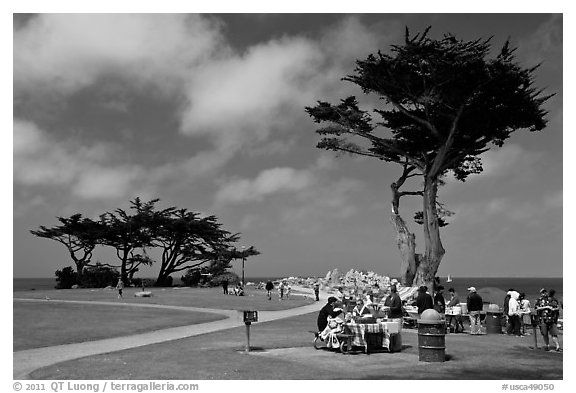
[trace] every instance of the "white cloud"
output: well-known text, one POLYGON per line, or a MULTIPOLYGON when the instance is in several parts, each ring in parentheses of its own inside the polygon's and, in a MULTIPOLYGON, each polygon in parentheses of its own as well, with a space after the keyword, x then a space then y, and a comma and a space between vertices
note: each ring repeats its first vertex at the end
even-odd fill
POLYGON ((542 216, 562 207, 562 191, 556 191, 545 195, 536 200, 528 201, 520 201, 514 198, 496 198, 486 201, 467 203, 454 206, 452 209, 456 214, 450 218, 450 221, 471 222, 477 223, 494 219, 497 217, 529 225, 535 225, 542 216))
POLYGON ((299 191, 311 185, 314 180, 313 174, 307 170, 298 170, 286 168, 275 168, 264 170, 254 180, 244 179, 239 179, 233 180, 221 188, 216 195, 216 202, 221 204, 230 203, 239 203, 253 201, 261 201, 264 197, 268 195, 286 191, 299 191))
MULTIPOLYGON (((47 90, 65 95, 99 83, 102 77, 111 76, 136 85, 151 85, 182 98, 185 103, 180 109, 181 132, 193 136, 208 136, 213 144, 212 150, 191 159, 187 166, 194 167, 193 173, 207 173, 227 163, 241 150, 255 145, 265 146, 272 134, 290 129, 297 130, 311 124, 303 108, 314 103, 317 99, 343 95, 351 86, 340 81, 341 77, 352 70, 354 60, 376 50, 378 43, 387 38, 361 23, 357 17, 344 18, 336 25, 327 27, 317 40, 306 37, 286 36, 253 45, 241 53, 235 52, 225 40, 218 19, 199 15, 167 14, 40 14, 14 30, 14 85, 17 98, 20 93, 47 90)), ((103 104, 120 111, 126 110, 130 97, 113 94, 105 97, 103 104)))
POLYGON ((177 86, 187 69, 208 57, 216 50, 220 49, 221 38, 218 26, 207 18, 197 15, 169 14, 41 14, 31 19, 14 31, 14 74, 15 90, 30 88, 46 88, 64 92, 71 92, 95 83, 99 77, 109 74, 119 75, 163 87, 168 83, 177 86))
POLYGON ((145 183, 147 174, 143 168, 135 165, 119 165, 115 166, 110 163, 113 156, 114 148, 100 144, 87 147, 79 146, 77 142, 70 140, 63 142, 55 140, 33 123, 14 118, 14 184, 30 186, 48 186, 69 187, 73 194, 84 199, 123 197, 138 189, 137 185, 145 183))
POLYGON ((284 231, 300 233, 301 234, 311 234, 319 231, 334 220, 340 220, 348 218, 357 213, 358 209, 350 200, 352 194, 362 189, 363 183, 357 180, 349 179, 343 179, 327 184, 318 184, 309 188, 297 195, 298 204, 286 207, 282 209, 281 216, 284 231))

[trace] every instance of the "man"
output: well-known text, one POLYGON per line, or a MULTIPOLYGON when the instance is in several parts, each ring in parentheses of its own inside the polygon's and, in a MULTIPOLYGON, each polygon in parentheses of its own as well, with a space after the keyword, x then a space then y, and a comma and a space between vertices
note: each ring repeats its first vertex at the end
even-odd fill
POLYGON ((510 296, 508 311, 508 315, 511 327, 512 333, 513 334, 519 337, 523 334, 521 334, 520 317, 521 315, 519 299, 519 293, 516 291, 511 291, 510 296))
MULTIPOLYGON (((450 315, 448 322, 450 330, 452 330, 451 324, 454 319, 454 332, 458 333, 458 327, 460 326, 462 333, 464 330, 461 313, 458 315, 450 315)), ((454 288, 449 288, 448 293, 449 291, 450 299, 446 306, 449 307, 459 306, 460 302, 460 299, 454 288)))
POLYGON ((470 321, 471 335, 481 335, 480 313, 483 307, 483 301, 480 295, 477 294, 475 287, 468 287, 469 294, 467 298, 467 305, 470 321))
POLYGON ((512 332, 513 328, 508 314, 509 312, 509 304, 511 296, 511 294, 514 290, 513 288, 509 288, 506 295, 504 299, 503 308, 503 314, 505 318, 506 324, 506 334, 508 335, 512 335, 512 332))
POLYGON ((561 350, 558 339, 557 319, 556 315, 559 311, 558 303, 556 299, 549 296, 546 289, 542 288, 540 291, 540 297, 536 302, 535 306, 540 322, 540 330, 544 340, 545 346, 545 351, 549 351, 549 335, 551 335, 556 348, 554 349, 560 353, 561 350))
POLYGON ((451 307, 458 306, 460 302, 460 300, 458 294, 456 293, 454 288, 449 288, 448 292, 449 292, 450 299, 448 305, 447 303, 447 307, 451 307))
POLYGON ((228 295, 228 287, 229 283, 227 279, 223 279, 221 284, 223 289, 223 294, 228 295))
POLYGON ((325 329, 328 323, 328 318, 329 316, 333 318, 337 316, 339 312, 334 312, 334 305, 336 304, 337 300, 334 296, 329 297, 326 305, 320 310, 317 321, 318 331, 321 332, 325 329))
POLYGON ((388 317, 396 319, 397 318, 402 318, 403 313, 402 310, 402 302, 400 296, 398 295, 396 285, 391 285, 390 290, 391 292, 386 299, 384 305, 391 308, 390 309, 388 317))
POLYGON ((318 301, 319 301, 319 294, 320 284, 317 282, 315 282, 313 286, 315 296, 315 300, 318 301))
POLYGON ((265 288, 267 292, 268 300, 271 300, 272 298, 272 290, 274 289, 274 285, 272 281, 268 281, 266 284, 265 288))
POLYGON ((428 309, 433 309, 434 307, 434 303, 431 295, 427 293, 428 288, 425 286, 420 286, 418 291, 418 295, 416 299, 416 305, 418 308, 418 314, 420 314, 424 311, 428 309))
POLYGON ((436 293, 434 297, 434 309, 441 314, 445 314, 446 305, 445 300, 443 295, 444 291, 444 287, 442 285, 438 285, 436 293))

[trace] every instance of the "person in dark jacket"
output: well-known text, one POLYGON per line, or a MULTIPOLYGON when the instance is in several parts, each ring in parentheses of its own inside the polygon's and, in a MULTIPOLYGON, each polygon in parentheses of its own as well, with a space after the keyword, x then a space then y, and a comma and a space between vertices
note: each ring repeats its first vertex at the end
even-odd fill
POLYGON ((503 314, 505 318, 506 324, 506 334, 511 336, 513 332, 513 328, 508 315, 509 309, 509 302, 511 297, 511 293, 516 290, 513 289, 513 288, 509 288, 511 289, 508 289, 507 293, 504 299, 503 308, 503 314))
POLYGON ((223 294, 228 295, 228 287, 229 283, 227 279, 223 279, 221 283, 223 290, 223 294))
POLYGON ((328 316, 335 318, 340 312, 334 312, 334 307, 337 301, 337 298, 331 296, 329 297, 326 305, 320 310, 317 321, 318 331, 321 332, 325 329, 328 324, 328 316))
POLYGON ((476 287, 468 287, 469 294, 467 300, 467 306, 470 319, 470 326, 471 330, 469 334, 476 335, 482 334, 480 320, 481 318, 480 313, 483 308, 483 302, 482 298, 476 291, 476 287))
POLYGON ((436 293, 434 297, 434 309, 441 314, 445 314, 446 305, 445 300, 443 295, 444 291, 444 287, 442 285, 438 285, 436 293))
POLYGON ((274 285, 272 281, 268 281, 266 284, 265 288, 267 292, 268 300, 271 300, 272 296, 272 290, 274 289, 274 285))
POLYGON ((424 311, 428 309, 432 309, 434 308, 434 304, 433 299, 431 295, 427 293, 428 288, 425 286, 420 286, 418 291, 419 291, 418 295, 416 299, 416 305, 418 308, 418 314, 420 314, 424 311))
POLYGON ((390 288, 391 293, 386 299, 384 305, 390 307, 388 318, 402 318, 403 313, 402 308, 402 302, 400 296, 398 295, 396 286, 392 285, 390 288))

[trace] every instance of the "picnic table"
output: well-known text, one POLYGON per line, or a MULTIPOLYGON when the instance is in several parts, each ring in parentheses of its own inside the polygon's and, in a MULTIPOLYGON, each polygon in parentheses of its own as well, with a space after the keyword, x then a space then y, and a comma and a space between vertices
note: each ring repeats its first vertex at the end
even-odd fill
POLYGON ((401 339, 400 335, 401 327, 401 320, 391 320, 374 323, 346 323, 344 326, 344 332, 351 335, 351 345, 356 346, 363 347, 365 352, 368 353, 370 349, 383 348, 391 352, 401 350, 401 339))

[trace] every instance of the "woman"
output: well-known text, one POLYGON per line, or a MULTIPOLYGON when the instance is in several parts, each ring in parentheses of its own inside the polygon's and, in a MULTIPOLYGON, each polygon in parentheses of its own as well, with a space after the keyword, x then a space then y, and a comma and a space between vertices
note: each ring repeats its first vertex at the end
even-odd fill
POLYGON ((520 325, 520 317, 521 315, 520 304, 518 301, 519 297, 519 293, 513 290, 510 295, 511 297, 509 301, 508 314, 513 334, 519 337, 521 336, 520 325))
POLYGON ((365 303, 362 299, 358 299, 357 303, 352 312, 353 317, 360 317, 366 314, 371 314, 371 311, 368 304, 365 303))
POLYGON ((525 297, 525 293, 520 293, 519 298, 521 317, 521 333, 524 335, 529 334, 526 329, 526 326, 531 326, 531 318, 530 316, 531 312, 530 301, 525 297))

